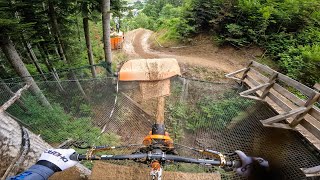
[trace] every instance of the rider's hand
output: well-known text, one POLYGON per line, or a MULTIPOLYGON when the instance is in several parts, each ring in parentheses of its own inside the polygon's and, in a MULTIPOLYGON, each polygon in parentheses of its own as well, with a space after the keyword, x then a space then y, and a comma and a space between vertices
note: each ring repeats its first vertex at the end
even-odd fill
POLYGON ((255 165, 261 166, 256 168, 268 168, 269 166, 269 162, 259 157, 252 157, 248 156, 244 153, 241 151, 235 151, 239 157, 241 161, 241 167, 237 168, 236 171, 238 174, 244 177, 249 177, 254 170, 255 172, 255 165))
POLYGON ((58 171, 62 171, 75 165, 79 162, 71 160, 70 160, 69 156, 75 152, 75 150, 73 149, 46 149, 41 155, 37 164, 45 166, 51 169, 56 172, 58 171))

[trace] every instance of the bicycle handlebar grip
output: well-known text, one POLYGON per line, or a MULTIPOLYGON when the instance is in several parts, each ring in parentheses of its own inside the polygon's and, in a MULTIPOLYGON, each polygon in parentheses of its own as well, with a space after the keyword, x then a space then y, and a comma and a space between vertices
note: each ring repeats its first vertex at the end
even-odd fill
POLYGON ((69 158, 71 159, 69 160, 79 161, 78 156, 79 158, 79 154, 75 152, 76 153, 71 154, 69 158))

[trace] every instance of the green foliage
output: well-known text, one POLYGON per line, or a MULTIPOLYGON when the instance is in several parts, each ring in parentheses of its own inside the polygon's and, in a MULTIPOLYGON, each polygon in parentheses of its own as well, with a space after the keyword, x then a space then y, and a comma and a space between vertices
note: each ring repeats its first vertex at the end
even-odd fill
POLYGON ((260 46, 266 50, 266 54, 274 60, 279 61, 282 70, 298 80, 311 86, 316 82, 320 81, 318 73, 320 70, 314 59, 317 59, 317 55, 312 55, 309 53, 316 53, 316 47, 320 42, 320 14, 318 10, 320 9, 320 2, 316 0, 302 0, 282 1, 272 0, 268 1, 256 0, 219 0, 215 1, 193 0, 188 0, 184 5, 183 17, 187 20, 187 24, 195 29, 195 33, 212 33, 219 44, 230 44, 237 47, 249 46, 253 44, 260 46), (310 54, 306 58, 306 53, 310 54), (305 69, 310 68, 309 72, 305 69), (297 53, 301 55, 294 55, 297 53))
POLYGON ((182 2, 178 1, 162 0, 158 1, 152 0, 148 0, 142 11, 138 13, 137 17, 131 17, 131 15, 124 19, 123 24, 125 30, 130 30, 135 29, 140 27, 149 29, 153 30, 162 31, 161 35, 158 39, 162 42, 171 41, 182 41, 187 37, 194 33, 194 27, 190 26, 187 20, 183 17, 184 11, 184 7, 182 6, 182 2))
POLYGON ((177 103, 168 105, 166 110, 168 115, 167 114, 166 121, 166 126, 168 131, 175 140, 178 140, 184 136, 183 130, 185 123, 185 121, 188 117, 188 108, 187 104, 178 102, 177 103))
POLYGON ((137 16, 131 19, 125 19, 123 23, 123 26, 124 24, 126 30, 131 30, 139 28, 144 28, 152 30, 155 30, 155 21, 150 17, 143 13, 139 13, 137 16))
MULTIPOLYGON (((65 113, 65 112, 61 106, 57 104, 51 104, 53 109, 49 109, 38 104, 36 98, 32 96, 28 96, 24 102, 29 111, 28 113, 18 112, 11 112, 14 114, 18 115, 18 118, 30 126, 34 133, 40 134, 43 139, 50 143, 60 143, 68 138, 71 138, 77 140, 81 140, 92 144, 100 134, 101 129, 93 125, 91 120, 89 117, 75 118, 70 114, 65 113)), ((119 143, 119 137, 114 134, 103 134, 99 140, 99 143, 104 144, 115 144, 119 143)), ((8 111, 18 111, 17 108, 12 108, 8 111)), ((84 107, 86 113, 88 111, 88 107, 84 107)))
POLYGON ((287 74, 289 76, 293 78, 301 81, 305 83, 310 86, 314 86, 315 82, 319 82, 320 78, 320 44, 314 44, 316 45, 308 46, 310 45, 305 46, 291 47, 285 52, 281 54, 280 55, 280 66, 287 74))

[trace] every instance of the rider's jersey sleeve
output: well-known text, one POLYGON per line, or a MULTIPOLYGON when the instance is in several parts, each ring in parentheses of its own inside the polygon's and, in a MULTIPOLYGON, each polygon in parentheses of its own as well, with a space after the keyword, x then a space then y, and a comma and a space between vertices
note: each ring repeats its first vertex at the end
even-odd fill
POLYGON ((47 167, 40 165, 36 165, 38 164, 31 166, 30 168, 23 172, 15 176, 7 178, 7 180, 47 180, 50 176, 54 174, 54 171, 47 167))

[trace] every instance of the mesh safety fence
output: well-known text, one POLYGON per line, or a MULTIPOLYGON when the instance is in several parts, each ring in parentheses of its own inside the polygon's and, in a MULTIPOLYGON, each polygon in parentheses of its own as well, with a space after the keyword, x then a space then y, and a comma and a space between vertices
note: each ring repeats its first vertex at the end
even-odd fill
MULTIPOLYGON (((306 179, 299 168, 313 167, 320 164, 320 159, 316 150, 297 133, 293 131, 263 127, 259 121, 276 115, 274 111, 262 102, 253 101, 240 97, 238 93, 245 89, 237 84, 212 83, 190 80, 182 78, 172 78, 171 83, 171 95, 166 97, 165 114, 166 129, 175 142, 175 147, 179 155, 198 158, 202 156, 184 146, 203 149, 207 148, 223 152, 233 152, 239 149, 250 155, 266 158, 275 167, 280 170, 282 179, 306 179)), ((52 109, 41 106, 38 99, 28 89, 19 100, 6 111, 16 118, 21 124, 40 136, 55 148, 70 139, 74 140, 80 145, 118 145, 141 144, 143 139, 149 132, 154 121, 157 103, 156 99, 143 100, 139 91, 139 84, 135 82, 119 82, 119 91, 116 90, 117 81, 112 78, 99 78, 93 79, 50 81, 38 81, 38 85, 52 105, 52 109)), ((176 171, 202 173, 210 173, 219 171, 223 179, 242 179, 233 172, 226 172, 218 168, 205 167, 196 165, 178 164, 165 166, 166 171, 176 171)), ((2 104, 12 96, 12 92, 15 92, 25 84, 17 81, 0 85, 0 99, 2 104)), ((107 153, 112 154, 134 153, 138 148, 134 146, 126 149, 113 150, 107 153)), ((111 163, 129 166, 138 166, 138 163, 129 161, 115 161, 111 163)), ((78 149, 79 153, 85 151, 78 149)))

